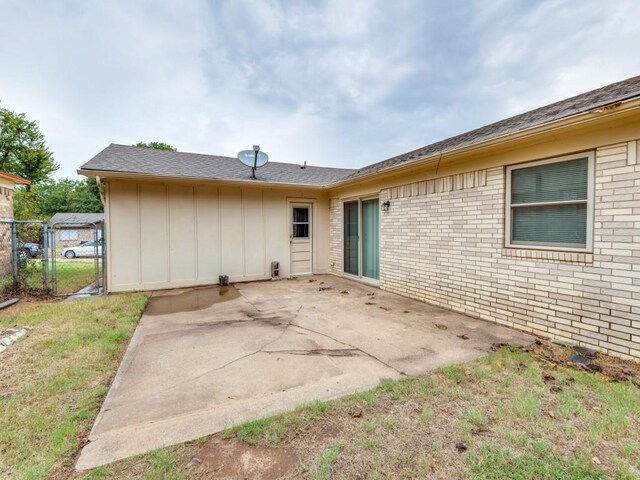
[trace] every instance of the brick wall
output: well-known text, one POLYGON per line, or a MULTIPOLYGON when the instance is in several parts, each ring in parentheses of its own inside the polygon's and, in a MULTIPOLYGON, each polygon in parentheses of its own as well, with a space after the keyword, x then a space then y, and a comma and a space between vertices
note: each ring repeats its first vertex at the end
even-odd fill
MULTIPOLYGON (((381 288, 470 315, 548 337, 589 346, 618 356, 640 358, 640 167, 636 141, 599 148, 596 152, 596 188, 593 254, 504 249, 505 168, 501 167, 383 190, 380 195, 380 201, 391 200, 391 210, 381 213, 381 245, 380 272, 381 288)), ((333 238, 335 230, 341 239, 341 219, 340 202, 336 201, 336 216, 332 205, 332 258, 339 272, 340 243, 333 238)))
POLYGON ((330 232, 329 269, 330 273, 341 274, 342 270, 342 214, 343 204, 341 200, 337 198, 332 198, 330 201, 330 232))
MULTIPOLYGON (((11 232, 9 224, 0 224, 0 276, 3 276, 11 272, 11 232)), ((0 187, 0 219, 13 219, 13 192, 11 189, 4 187, 0 187)))

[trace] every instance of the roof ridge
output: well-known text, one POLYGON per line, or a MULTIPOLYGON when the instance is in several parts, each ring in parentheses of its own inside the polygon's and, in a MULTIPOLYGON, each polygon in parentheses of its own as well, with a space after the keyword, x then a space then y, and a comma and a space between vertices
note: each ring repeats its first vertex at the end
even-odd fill
MULTIPOLYGON (((173 154, 188 155, 211 157, 237 161, 237 157, 229 157, 229 156, 195 152, 177 151, 166 150, 149 147, 145 147, 115 143, 110 143, 109 146, 122 147, 136 149, 141 149, 147 151, 158 152, 169 155, 173 154)), ((304 168, 314 168, 338 170, 342 170, 354 172, 358 170, 354 168, 338 167, 328 166, 312 165, 306 164, 304 168)), ((275 161, 269 161, 271 164, 295 166, 302 167, 302 165, 298 163, 275 161)))
MULTIPOLYGON (((635 76, 506 118, 438 141, 423 147, 356 169, 307 165, 305 169, 299 164, 280 162, 270 162, 259 170, 258 183, 267 183, 331 188, 341 183, 385 171, 399 165, 411 164, 415 161, 440 155, 465 148, 476 147, 484 142, 501 138, 617 103, 640 97, 640 76, 635 76)), ((136 174, 165 177, 182 177, 224 181, 251 181, 247 168, 239 164, 234 157, 219 156, 201 153, 168 151, 112 143, 83 165, 81 170, 136 174), (193 161, 172 162, 158 161, 159 155, 165 158, 172 155, 192 157, 193 161), (145 153, 134 155, 117 155, 112 151, 123 147, 145 153), (201 158, 214 158, 225 161, 213 162, 203 162, 201 158)))

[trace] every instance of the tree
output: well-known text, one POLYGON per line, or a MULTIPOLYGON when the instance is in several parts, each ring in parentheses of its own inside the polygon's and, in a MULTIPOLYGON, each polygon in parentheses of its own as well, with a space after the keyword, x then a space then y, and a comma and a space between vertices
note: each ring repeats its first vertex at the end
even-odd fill
POLYGON ((18 188, 14 193, 14 214, 16 219, 28 219, 49 218, 58 212, 67 213, 71 212, 88 213, 99 213, 103 211, 103 207, 95 180, 91 179, 73 180, 64 178, 57 181, 50 180, 37 185, 30 191, 18 188))
MULTIPOLYGON (((44 136, 40 131, 36 122, 27 119, 24 113, 19 114, 6 109, 0 108, 0 169, 13 174, 29 179, 34 184, 44 181, 60 167, 54 160, 52 153, 46 148, 44 136)), ((26 186, 26 190, 30 191, 30 186, 26 186)))
POLYGON ((152 141, 150 142, 143 142, 141 141, 136 144, 132 146, 147 148, 172 151, 177 151, 177 148, 165 143, 161 142, 152 141))
POLYGON ((29 220, 40 219, 39 198, 37 191, 33 188, 30 192, 23 188, 15 189, 13 196, 14 218, 17 220, 29 220))

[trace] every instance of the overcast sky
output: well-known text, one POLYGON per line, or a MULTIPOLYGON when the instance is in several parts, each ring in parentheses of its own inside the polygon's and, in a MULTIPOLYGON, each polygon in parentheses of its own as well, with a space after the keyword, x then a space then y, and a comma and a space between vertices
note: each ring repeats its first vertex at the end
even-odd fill
POLYGON ((141 140, 165 141, 184 151, 232 156, 258 142, 274 161, 350 167, 363 166, 500 119, 601 86, 640 74, 640 4, 639 0, 519 1, 443 1, 408 0, 272 1, 234 0, 225 1, 173 0, 126 1, 0 0, 0 106, 25 113, 39 124, 61 168, 57 176, 74 176, 77 168, 110 143, 132 144, 141 140))

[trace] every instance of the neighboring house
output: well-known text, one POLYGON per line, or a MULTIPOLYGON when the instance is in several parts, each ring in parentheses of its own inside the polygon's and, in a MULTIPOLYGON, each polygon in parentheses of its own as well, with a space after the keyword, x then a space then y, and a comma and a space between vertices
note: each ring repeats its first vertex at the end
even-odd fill
POLYGON ((79 169, 79 173, 106 180, 106 224, 109 291, 148 290, 216 283, 220 274, 229 275, 232 282, 270 278, 271 261, 279 261, 281 276, 309 273, 334 273, 377 285, 382 289, 537 334, 593 347, 618 355, 640 359, 640 161, 638 157, 640 133, 640 76, 587 93, 522 114, 354 171, 271 162, 258 171, 258 180, 251 180, 249 170, 233 158, 110 145, 79 169))
MULTIPOLYGON (((2 171, 0 171, 0 220, 13 220, 14 216, 13 207, 13 191, 17 185, 30 185, 30 181, 21 177, 2 171)), ((0 275, 3 276, 11 273, 11 229, 9 224, 0 225, 0 275)))
POLYGON ((102 232, 104 220, 104 213, 57 213, 52 216, 49 224, 55 227, 53 231, 55 232, 55 249, 79 246, 82 242, 95 240, 96 234, 98 239, 102 238, 102 232))

